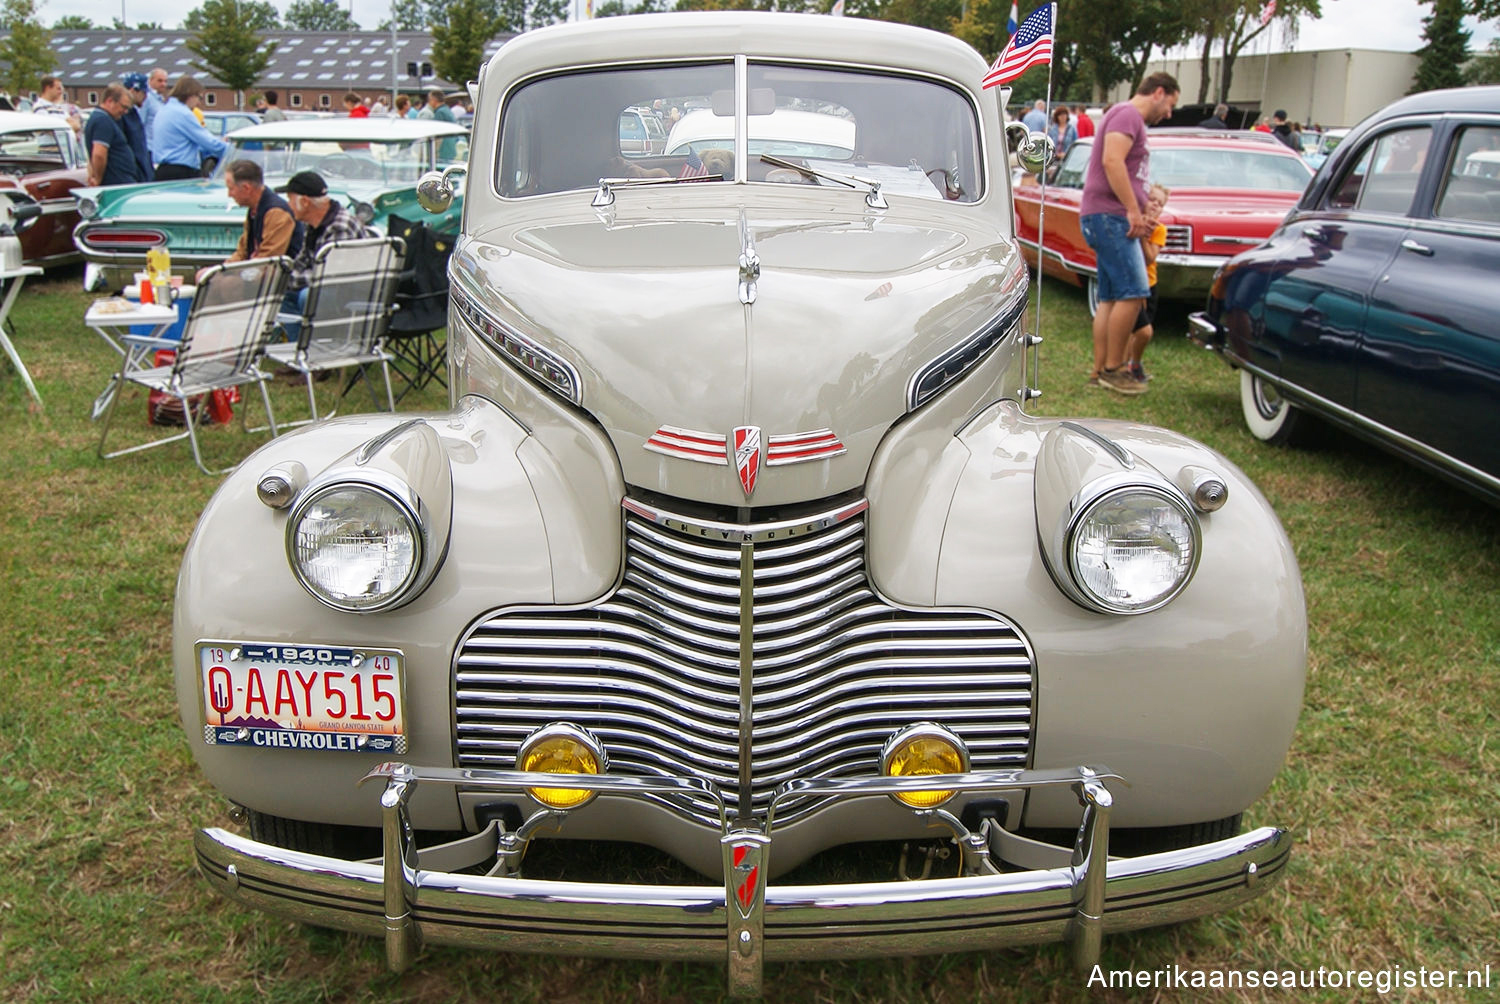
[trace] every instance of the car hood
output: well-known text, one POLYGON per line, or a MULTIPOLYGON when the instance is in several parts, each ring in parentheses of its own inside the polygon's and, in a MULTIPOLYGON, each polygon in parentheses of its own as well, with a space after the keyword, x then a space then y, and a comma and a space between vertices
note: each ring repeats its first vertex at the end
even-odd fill
POLYGON ((1301 198, 1301 192, 1249 192, 1238 189, 1203 190, 1185 191, 1179 189, 1172 192, 1161 219, 1167 223, 1188 223, 1211 219, 1218 221, 1244 220, 1250 222, 1270 221, 1273 228, 1301 198))
POLYGON ((730 206, 721 185, 716 198, 673 191, 700 203, 651 213, 644 192, 620 192, 619 202, 636 210, 596 212, 579 192, 544 200, 549 211, 522 207, 503 225, 479 231, 455 251, 454 283, 497 319, 552 352, 578 372, 583 407, 609 432, 629 483, 671 495, 725 504, 747 504, 733 461, 732 431, 755 426, 770 446, 780 437, 830 430, 848 452, 834 458, 766 467, 752 504, 765 505, 833 494, 863 484, 871 456, 885 430, 906 412, 908 383, 921 368, 992 319, 1019 294, 1025 275, 1008 233, 996 230, 976 208, 893 200, 888 213, 862 212, 858 195, 840 192, 821 200, 813 221, 804 202, 767 196, 730 206), (713 465, 647 450, 647 441, 663 427, 732 440, 726 461, 713 465), (740 299, 742 233, 747 231, 761 266, 752 306, 740 299))

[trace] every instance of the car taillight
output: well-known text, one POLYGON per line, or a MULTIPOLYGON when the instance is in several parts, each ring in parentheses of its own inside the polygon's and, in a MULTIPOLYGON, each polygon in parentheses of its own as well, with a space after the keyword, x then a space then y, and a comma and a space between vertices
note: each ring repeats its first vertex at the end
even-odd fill
POLYGON ((167 235, 160 230, 109 228, 100 228, 85 231, 79 235, 79 240, 88 247, 104 250, 135 250, 142 251, 167 242, 167 235))

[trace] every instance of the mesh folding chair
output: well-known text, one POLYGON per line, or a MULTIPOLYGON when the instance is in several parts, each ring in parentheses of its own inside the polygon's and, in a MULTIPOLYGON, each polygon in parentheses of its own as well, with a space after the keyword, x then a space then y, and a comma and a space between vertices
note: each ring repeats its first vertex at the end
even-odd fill
POLYGON ((118 377, 118 391, 106 411, 98 451, 100 458, 108 459, 188 438, 196 463, 205 474, 223 473, 232 467, 212 470, 205 465, 198 441, 195 418, 202 420, 211 392, 254 383, 259 387, 272 435, 277 433, 264 375, 256 366, 271 337, 274 317, 284 295, 290 266, 289 258, 281 257, 229 263, 209 270, 200 280, 172 363, 138 370, 129 368, 131 353, 126 352, 118 377), (129 383, 159 392, 180 401, 186 425, 185 431, 112 452, 105 451, 113 415, 129 383))
POLYGON ((314 374, 355 367, 370 386, 374 401, 374 385, 370 383, 368 367, 378 364, 384 378, 388 410, 395 411, 389 368, 390 357, 382 345, 390 322, 404 248, 400 237, 379 237, 333 242, 318 250, 295 343, 270 344, 265 354, 269 360, 303 374, 312 418, 286 425, 306 424, 331 415, 332 410, 320 416, 314 385, 314 374))
POLYGON ((393 357, 392 365, 406 383, 396 400, 434 380, 446 388, 446 344, 436 336, 447 327, 448 297, 447 267, 455 240, 423 224, 391 215, 388 231, 406 242, 406 255, 396 296, 397 313, 392 320, 386 345, 393 357))

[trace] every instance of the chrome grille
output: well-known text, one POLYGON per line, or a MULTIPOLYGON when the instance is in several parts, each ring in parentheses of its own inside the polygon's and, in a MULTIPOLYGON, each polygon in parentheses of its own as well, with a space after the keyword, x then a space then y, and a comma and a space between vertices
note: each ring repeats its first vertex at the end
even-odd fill
POLYGON ((1192 227, 1188 225, 1166 225, 1166 241, 1163 250, 1167 252, 1184 253, 1189 253, 1193 251, 1193 236, 1192 227))
MULTIPOLYGON (((588 608, 510 608, 483 619, 464 641, 456 656, 454 689, 460 766, 511 768, 524 736, 546 723, 565 719, 594 731, 608 751, 611 773, 702 776, 721 788, 733 809, 739 784, 741 543, 692 533, 692 520, 672 516, 672 527, 631 511, 627 503, 625 526, 626 571, 614 595, 588 608)), ((967 742, 975 770, 1025 766, 1029 760, 1034 677, 1028 648, 1014 628, 995 615, 974 609, 900 609, 877 597, 866 579, 864 505, 843 509, 854 514, 796 538, 756 541, 753 546, 753 721, 751 786, 755 813, 763 814, 774 787, 792 778, 874 774, 885 738, 909 723, 931 720, 949 727, 967 742)), ((706 801, 687 808, 692 818, 717 825, 717 808, 706 801)), ((778 822, 788 822, 817 808, 812 800, 778 810, 778 822)))

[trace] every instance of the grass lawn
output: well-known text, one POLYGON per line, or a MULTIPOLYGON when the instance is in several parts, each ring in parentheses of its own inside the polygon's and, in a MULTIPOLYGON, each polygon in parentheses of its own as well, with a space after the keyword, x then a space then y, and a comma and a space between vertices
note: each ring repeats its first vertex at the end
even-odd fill
MULTIPOLYGON (((99 461, 89 406, 118 357, 80 321, 88 302, 73 270, 27 285, 13 314, 17 343, 46 401, 40 411, 0 360, 0 508, 4 641, 14 646, 0 673, 0 1000, 694 1001, 722 996, 720 967, 428 950, 404 976, 386 974, 379 941, 316 930, 250 912, 211 894, 192 866, 189 837, 198 825, 235 825, 188 755, 177 720, 168 656, 173 588, 180 555, 198 514, 219 481, 193 469, 186 442, 110 462, 99 461)), ((1500 993, 1500 727, 1500 512, 1357 441, 1331 431, 1300 451, 1265 448, 1243 430, 1234 373, 1184 339, 1186 311, 1168 307, 1147 361, 1155 377, 1150 394, 1132 400, 1083 386, 1090 353, 1083 293, 1048 279, 1039 412, 1135 418, 1197 436, 1246 470, 1274 504, 1300 556, 1309 606, 1311 653, 1305 707, 1286 769, 1246 823, 1283 822, 1299 844, 1286 880, 1263 898, 1222 916, 1104 941, 1103 969, 1483 969, 1495 970, 1490 991, 1408 990, 1408 999, 1495 999, 1500 993)), ((1088 993, 1061 945, 981 954, 767 967, 768 999, 799 1001, 1193 1000, 1194 991, 1088 993)), ((229 463, 263 440, 233 427, 207 430, 206 450, 229 463)), ((130 435, 142 429, 146 404, 137 392, 122 405, 116 428, 130 435)), ((300 388, 277 385, 278 417, 293 415, 300 388)), ((1227 993, 1228 999, 1290 999, 1289 992, 1227 993)), ((1345 1000, 1346 990, 1295 993, 1296 998, 1345 1000)), ((440 391, 402 408, 444 405, 440 391)))

